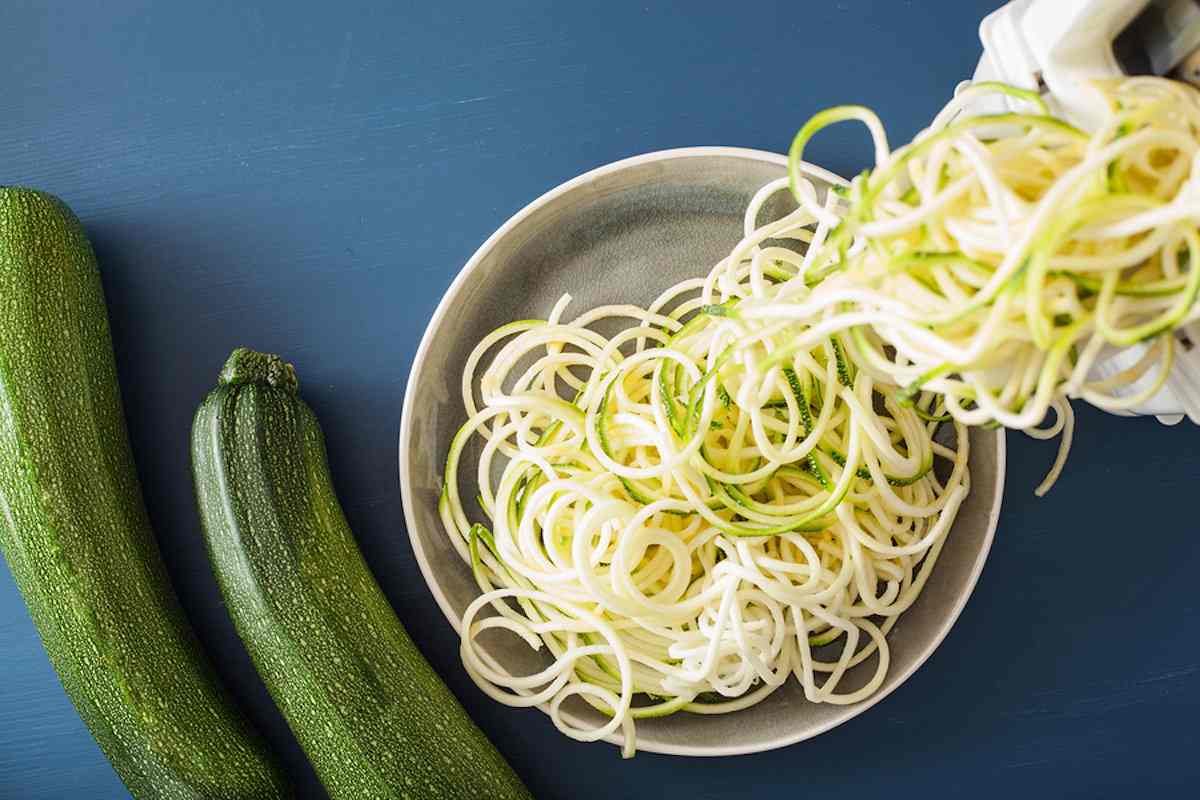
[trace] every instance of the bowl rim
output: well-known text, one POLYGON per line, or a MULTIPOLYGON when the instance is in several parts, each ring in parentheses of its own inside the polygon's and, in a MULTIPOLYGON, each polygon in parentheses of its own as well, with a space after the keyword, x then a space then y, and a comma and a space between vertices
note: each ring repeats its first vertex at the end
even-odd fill
MULTIPOLYGON (((412 533, 417 526, 410 498, 412 481, 409 454, 412 443, 414 390, 423 373, 434 332, 448 313, 468 279, 499 241, 535 212, 568 192, 609 174, 651 162, 687 158, 732 157, 785 166, 789 160, 784 155, 756 149, 724 146, 697 146, 654 151, 618 160, 587 171, 554 187, 527 204, 508 219, 478 247, 447 288, 426 326, 410 367, 401 412, 399 439, 399 476, 407 537, 426 585, 455 632, 461 636, 460 619, 440 585, 424 548, 412 533)), ((1006 438, 1002 428, 996 431, 996 480, 983 542, 969 573, 965 587, 933 636, 907 669, 895 674, 894 680, 861 702, 840 707, 839 713, 817 727, 804 729, 753 745, 677 745, 638 741, 639 751, 673 755, 713 757, 758 753, 785 747, 817 736, 861 714, 881 701, 903 684, 924 664, 947 636, 973 593, 991 549, 1001 510, 1006 468, 1006 438)), ((803 166, 806 172, 832 183, 845 183, 844 179, 822 168, 805 162, 803 166)), ((625 739, 619 729, 603 740, 620 746, 625 739)), ((573 714, 564 711, 563 715, 568 721, 577 722, 573 714)))

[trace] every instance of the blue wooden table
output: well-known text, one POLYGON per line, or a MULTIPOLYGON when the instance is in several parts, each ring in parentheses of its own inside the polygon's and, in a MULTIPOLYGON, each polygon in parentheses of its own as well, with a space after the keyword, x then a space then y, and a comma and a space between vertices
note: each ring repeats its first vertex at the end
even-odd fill
MULTIPOLYGON (((976 65, 978 20, 995 4, 985 1, 579 2, 394 3, 209 0, 198 2, 6 0, 0 12, 0 182, 33 185, 61 195, 85 221, 103 269, 131 435, 148 503, 177 591, 219 668, 286 758, 307 798, 323 795, 259 683, 223 611, 204 555, 192 502, 187 450, 190 416, 230 349, 239 343, 283 353, 296 363, 305 393, 323 421, 340 495, 371 565, 422 650, 540 798, 702 798, 1030 796, 1090 798, 1194 789, 1200 774, 1200 637, 1198 631, 1200 431, 1082 411, 1069 468, 1049 498, 1032 497, 1054 448, 1012 433, 1005 507, 992 556, 967 610, 938 652, 909 682, 868 713, 815 740, 768 754, 708 760, 642 754, 625 763, 611 746, 567 741, 537 712, 506 709, 484 699, 461 671, 455 636, 424 587, 406 537, 397 482, 395 449, 404 381, 420 334, 442 291, 478 244, 514 211, 548 188, 591 167, 643 151, 707 143, 782 150, 808 114, 834 103, 861 102, 877 108, 897 143, 911 136, 976 65)), ((0 569, 0 798, 123 798, 123 789, 60 689, 10 576, 0 569)), ((869 156, 865 134, 846 126, 817 139, 811 158, 843 174, 857 171, 869 156)))

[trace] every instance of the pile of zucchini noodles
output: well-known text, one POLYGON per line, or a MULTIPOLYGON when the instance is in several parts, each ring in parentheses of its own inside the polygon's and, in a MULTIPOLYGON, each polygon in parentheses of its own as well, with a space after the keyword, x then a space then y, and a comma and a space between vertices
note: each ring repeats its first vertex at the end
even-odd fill
POLYGON ((762 187, 746 209, 743 240, 707 274, 672 286, 647 307, 607 305, 568 319, 565 295, 543 320, 514 321, 485 336, 468 359, 461 388, 468 419, 450 445, 440 512, 450 538, 473 571, 482 593, 463 615, 461 655, 469 674, 488 695, 511 706, 541 706, 565 735, 590 742, 622 731, 626 756, 635 751, 635 720, 678 712, 723 713, 754 705, 794 676, 812 702, 855 703, 875 692, 888 672, 887 633, 923 590, 969 487, 967 425, 1006 425, 1044 438, 1062 434, 1059 458, 1039 493, 1054 482, 1069 446, 1072 396, 1111 410, 1133 407, 1158 390, 1171 365, 1173 329, 1196 316, 1200 206, 1200 103, 1194 90, 1162 79, 1130 79, 1097 87, 1112 109, 1108 123, 1089 135, 1050 115, 1038 95, 996 84, 980 84, 960 94, 907 146, 891 152, 879 119, 862 107, 839 107, 819 114, 800 130, 790 152, 789 175, 762 187), (874 139, 876 166, 847 184, 818 187, 800 157, 813 133, 846 118, 863 121, 874 139), (532 675, 513 675, 480 647, 479 636, 497 628, 549 653, 549 665, 532 675), (1153 344, 1133 367, 1104 381, 1089 380, 1098 356, 1146 340, 1153 344), (478 442, 477 503, 487 521, 470 519, 460 493, 459 461, 470 442, 478 442), (1000 92, 1029 105, 1029 113, 962 117, 958 112, 980 92, 1000 92), (580 729, 560 712, 572 696, 603 712, 603 723, 580 729), (759 221, 769 199, 790 191, 796 210, 779 219, 759 221), (597 323, 623 320, 621 333, 602 336, 597 323))

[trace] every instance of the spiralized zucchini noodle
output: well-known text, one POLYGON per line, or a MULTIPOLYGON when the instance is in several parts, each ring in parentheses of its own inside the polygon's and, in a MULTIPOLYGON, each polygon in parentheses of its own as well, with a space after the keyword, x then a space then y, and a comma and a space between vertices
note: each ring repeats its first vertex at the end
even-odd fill
POLYGON ((1039 95, 992 82, 978 84, 958 95, 912 143, 890 152, 881 122, 867 109, 848 105, 817 114, 797 134, 789 154, 796 198, 804 191, 798 164, 812 135, 842 119, 863 121, 875 142, 876 166, 851 182, 842 221, 805 276, 807 286, 819 282, 821 290, 748 306, 739 312, 758 321, 814 320, 844 337, 851 358, 865 370, 903 385, 905 397, 922 388, 943 396, 948 413, 967 425, 998 424, 1048 439, 1063 432, 1058 460, 1037 493, 1043 495, 1061 472, 1069 445, 1072 420, 1069 397, 1118 413, 1140 406, 1160 390, 1172 367, 1175 342, 1171 332, 1197 318, 1200 270, 1190 266, 1200 253, 1200 135, 1200 93, 1188 85, 1160 78, 1137 77, 1095 84, 1109 111, 1106 122, 1090 135, 1049 114, 1039 95), (955 117, 965 104, 987 92, 1001 92, 1029 106, 1029 113, 955 117), (1098 359, 1142 342, 1150 345, 1129 369, 1100 380, 1093 378, 1098 359), (1037 428, 1053 407, 1056 419, 1051 428, 1037 428))
POLYGON ((649 306, 606 306, 569 317, 566 295, 540 320, 515 321, 492 332, 472 351, 463 374, 462 399, 468 418, 451 443, 439 511, 452 543, 472 569, 481 593, 461 618, 461 656, 469 674, 487 695, 512 706, 540 706, 564 734, 586 742, 623 734, 625 756, 634 754, 637 720, 680 712, 720 714, 757 704, 794 676, 810 702, 853 704, 875 693, 889 670, 888 632, 923 591, 970 485, 968 425, 1002 425, 1061 440, 1060 454, 1040 493, 1058 476, 1070 442, 1072 396, 1118 412, 1157 392, 1171 365, 1173 329, 1196 317, 1198 188, 1200 104, 1193 90, 1157 78, 1098 85, 1111 109, 1109 122, 1089 135, 1049 115, 1038 95, 996 84, 979 84, 956 97, 913 142, 892 152, 879 119, 862 107, 837 107, 817 115, 798 133, 790 153, 788 176, 764 185, 746 208, 742 241, 706 274, 671 286, 649 306), (829 123, 863 121, 874 140, 876 166, 848 183, 817 182, 801 157, 810 138, 829 123), (480 644, 491 629, 508 633, 549 656, 540 672, 514 675, 480 644), (1090 378, 1095 361, 1111 349, 1152 342, 1135 367, 1102 382, 1090 378), (979 92, 1001 92, 1029 105, 1029 113, 961 117, 960 110, 979 92), (561 712, 576 697, 603 713, 593 727, 580 727, 561 712), (795 210, 778 219, 759 220, 768 200, 790 193, 795 210), (473 481, 480 518, 471 519, 460 491, 473 481), (468 445, 479 454, 474 475, 459 474, 468 445))

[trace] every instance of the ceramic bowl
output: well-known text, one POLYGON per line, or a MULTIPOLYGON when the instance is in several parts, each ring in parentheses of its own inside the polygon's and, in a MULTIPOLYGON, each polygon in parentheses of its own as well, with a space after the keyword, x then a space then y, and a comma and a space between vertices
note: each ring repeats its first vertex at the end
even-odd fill
MULTIPOLYGON (((408 534, 426 582, 451 625, 458 629, 463 610, 479 594, 469 569, 454 550, 436 514, 444 461, 452 435, 465 419, 460 396, 461 376, 468 353, 485 334, 507 321, 545 316, 561 294, 571 293, 574 313, 605 303, 646 303, 682 278, 704 275, 740 239, 743 210, 756 189, 785 173, 785 159, 779 155, 743 149, 704 147, 650 153, 597 168, 548 192, 514 215, 480 247, 450 286, 429 323, 414 359, 403 408, 399 453, 400 475, 408 534)), ((643 751, 710 756, 749 753, 784 746, 817 735, 866 710, 899 686, 927 659, 949 631, 975 585, 991 545, 1001 503, 1005 457, 1003 433, 977 430, 970 434, 971 493, 962 508, 927 587, 890 633, 891 665, 882 687, 867 700, 848 706, 809 703, 796 680, 791 680, 762 703, 740 712, 716 716, 681 714, 637 722, 638 748, 643 751)), ((514 636, 488 639, 489 652, 513 670, 534 671, 539 663, 536 656, 514 636)), ((846 676, 840 689, 862 684, 875 669, 872 658, 846 676)), ((599 717, 590 707, 567 704, 569 718, 592 726, 599 717)), ((461 474, 473 475, 476 450, 467 449, 461 474)))

